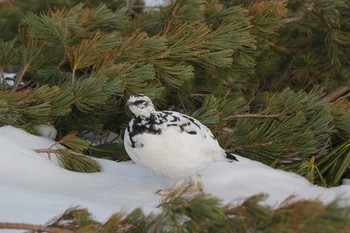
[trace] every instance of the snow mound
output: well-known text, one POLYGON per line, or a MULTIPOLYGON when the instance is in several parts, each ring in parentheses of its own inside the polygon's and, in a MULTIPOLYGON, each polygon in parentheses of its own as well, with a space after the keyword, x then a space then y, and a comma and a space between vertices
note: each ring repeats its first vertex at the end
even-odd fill
MULTIPOLYGON (((89 209, 97 220, 104 221, 114 213, 120 211, 130 211, 140 206, 147 213, 160 211, 157 206, 162 198, 153 193, 159 189, 172 187, 174 181, 158 176, 142 167, 130 162, 116 162, 102 159, 98 160, 102 167, 102 172, 86 174, 68 171, 48 159, 46 154, 37 154, 33 149, 41 149, 49 147, 55 142, 48 138, 32 135, 22 130, 9 126, 0 127, 0 222, 13 222, 37 224, 44 224, 52 218, 62 213, 67 209, 77 205, 89 209)), ((211 166, 201 173, 205 186, 206 192, 221 199, 224 203, 229 202, 239 202, 255 194, 265 193, 269 196, 263 203, 276 207, 292 194, 296 199, 318 199, 325 203, 329 203, 337 198, 347 198, 350 193, 350 186, 341 186, 327 189, 310 184, 306 179, 296 174, 274 169, 255 161, 238 156, 239 162, 235 163, 219 162, 211 166)))

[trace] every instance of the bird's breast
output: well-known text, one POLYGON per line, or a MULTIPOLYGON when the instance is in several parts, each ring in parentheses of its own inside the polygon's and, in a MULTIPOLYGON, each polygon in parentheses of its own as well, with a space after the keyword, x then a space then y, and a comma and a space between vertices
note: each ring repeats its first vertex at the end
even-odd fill
POLYGON ((205 138, 201 136, 188 133, 181 133, 175 128, 168 128, 161 131, 161 134, 152 134, 146 132, 142 134, 134 135, 130 144, 126 144, 125 148, 133 161, 138 164, 142 165, 151 169, 157 173, 172 178, 177 179, 181 177, 187 177, 196 174, 214 162, 219 153, 218 149, 221 149, 215 141, 211 137, 205 138))

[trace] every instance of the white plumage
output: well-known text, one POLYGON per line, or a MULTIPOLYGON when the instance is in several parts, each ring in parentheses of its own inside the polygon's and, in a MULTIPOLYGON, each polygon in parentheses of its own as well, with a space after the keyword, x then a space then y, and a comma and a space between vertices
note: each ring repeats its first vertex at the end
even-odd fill
POLYGON ((234 156, 227 154, 220 146, 209 129, 197 120, 181 113, 170 111, 156 111, 151 100, 147 96, 140 94, 131 95, 127 103, 134 116, 129 123, 128 127, 125 132, 124 145, 127 152, 133 161, 150 169, 156 173, 170 178, 176 180, 175 186, 167 190, 160 190, 157 194, 166 195, 174 191, 178 191, 182 188, 186 178, 190 178, 190 184, 203 192, 203 184, 198 173, 214 162, 223 161, 237 160, 234 156))

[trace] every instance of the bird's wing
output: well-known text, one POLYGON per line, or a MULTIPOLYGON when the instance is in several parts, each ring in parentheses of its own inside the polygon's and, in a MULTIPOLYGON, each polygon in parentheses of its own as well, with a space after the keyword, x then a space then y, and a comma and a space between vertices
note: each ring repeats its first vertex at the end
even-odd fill
POLYGON ((206 138, 207 137, 209 137, 215 140, 215 138, 211 131, 204 125, 194 118, 191 117, 187 115, 176 112, 170 111, 160 111, 162 112, 158 112, 158 117, 165 120, 163 124, 163 130, 165 130, 170 127, 175 127, 180 132, 184 132, 189 134, 196 135, 206 138))
POLYGON ((124 142, 125 142, 126 147, 135 148, 141 148, 146 145, 155 145, 158 143, 163 143, 163 145, 157 145, 160 147, 170 142, 169 146, 175 151, 180 147, 181 149, 188 148, 192 148, 200 154, 211 154, 214 161, 221 160, 226 157, 225 151, 221 148, 211 131, 204 125, 194 118, 178 112, 168 111, 160 111, 155 113, 152 117, 143 119, 141 118, 134 118, 130 121, 129 126, 126 130, 124 142), (175 142, 178 147, 175 148, 175 142), (159 137, 152 137, 154 136, 161 136, 159 137))
POLYGON ((168 111, 161 111, 163 112, 158 112, 158 116, 164 119, 162 132, 163 131, 165 135, 167 131, 173 131, 174 127, 180 134, 183 134, 183 136, 177 140, 182 140, 183 145, 190 147, 194 150, 204 154, 210 154, 211 158, 215 161, 219 161, 225 159, 226 155, 225 151, 221 148, 218 142, 210 130, 204 125, 194 118, 187 115, 176 112, 168 111), (200 147, 202 148, 195 148, 200 147))

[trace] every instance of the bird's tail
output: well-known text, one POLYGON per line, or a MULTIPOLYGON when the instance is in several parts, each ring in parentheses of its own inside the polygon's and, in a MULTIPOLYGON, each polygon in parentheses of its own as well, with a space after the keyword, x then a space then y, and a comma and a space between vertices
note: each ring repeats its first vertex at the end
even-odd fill
POLYGON ((230 162, 234 162, 235 161, 239 162, 237 158, 233 155, 227 152, 225 152, 226 154, 226 158, 229 159, 230 162))

